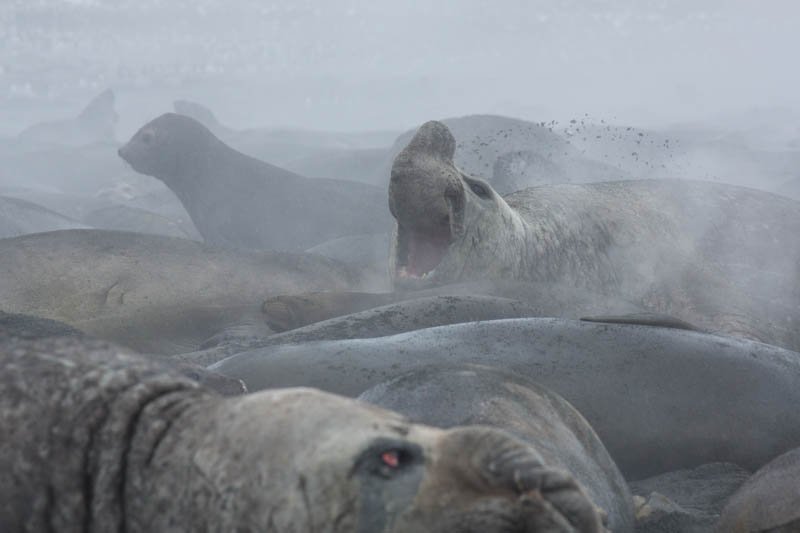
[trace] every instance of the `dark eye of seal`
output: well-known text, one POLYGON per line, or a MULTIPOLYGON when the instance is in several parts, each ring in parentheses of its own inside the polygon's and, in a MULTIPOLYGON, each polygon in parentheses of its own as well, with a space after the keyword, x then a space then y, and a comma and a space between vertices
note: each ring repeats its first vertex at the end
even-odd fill
POLYGON ((365 473, 387 479, 391 478, 405 471, 413 465, 424 462, 422 451, 418 446, 402 442, 387 442, 382 438, 363 452, 356 465, 356 469, 365 473))
POLYGON ((470 182, 469 184, 472 191, 477 195, 482 198, 487 199, 491 197, 487 189, 482 185, 478 183, 470 182))

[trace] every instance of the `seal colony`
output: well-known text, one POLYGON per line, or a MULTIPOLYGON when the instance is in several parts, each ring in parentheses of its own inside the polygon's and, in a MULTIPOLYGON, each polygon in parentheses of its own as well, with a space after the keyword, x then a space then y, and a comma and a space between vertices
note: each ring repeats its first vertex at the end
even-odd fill
POLYGON ((470 533, 602 532, 601 518, 583 488, 567 473, 542 462, 542 456, 531 446, 499 430, 477 425, 444 430, 410 423, 395 413, 310 389, 285 389, 226 399, 159 365, 104 343, 58 338, 33 341, 12 340, 0 352, 0 434, 0 523, 5 531, 101 531, 105 532, 226 531, 373 533, 440 533, 454 531, 470 533))
POLYGON ((397 222, 389 263, 396 288, 415 288, 474 279, 504 279, 557 282, 588 288, 631 300, 651 311, 671 315, 711 330, 790 347, 800 346, 797 336, 800 266, 800 203, 768 193, 727 185, 685 180, 657 180, 555 185, 530 188, 500 197, 487 182, 464 174, 452 164, 456 141, 444 124, 433 121, 424 124, 394 161, 389 189, 389 207, 397 222))

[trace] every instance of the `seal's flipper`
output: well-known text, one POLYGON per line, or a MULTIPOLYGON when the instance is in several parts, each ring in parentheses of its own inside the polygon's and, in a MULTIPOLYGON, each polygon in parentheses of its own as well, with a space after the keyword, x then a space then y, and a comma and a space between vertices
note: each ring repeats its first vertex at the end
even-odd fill
POLYGON ((617 315, 605 315, 585 317, 580 317, 580 321, 615 324, 625 324, 651 326, 694 331, 705 331, 705 330, 672 316, 658 313, 633 313, 635 314, 617 315))

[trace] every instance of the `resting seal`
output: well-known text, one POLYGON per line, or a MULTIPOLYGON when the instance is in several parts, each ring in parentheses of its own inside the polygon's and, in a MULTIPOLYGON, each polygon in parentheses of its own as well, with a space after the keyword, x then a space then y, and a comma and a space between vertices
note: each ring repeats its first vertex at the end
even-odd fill
POLYGON ((275 252, 233 251, 185 239, 143 234, 101 230, 64 230, 0 240, 0 301, 5 311, 35 315, 61 321, 99 338, 115 341, 140 351, 167 354, 193 350, 214 333, 232 325, 260 325, 265 333, 270 333, 262 318, 261 303, 269 296, 306 290, 313 286, 320 290, 350 290, 359 283, 359 276, 345 265, 321 256, 275 252))
POLYGON ((311 386, 332 392, 355 396, 378 383, 430 363, 473 363, 499 367, 528 378, 564 397, 589 421, 628 480, 713 462, 731 462, 753 471, 779 454, 800 444, 800 354, 752 341, 681 329, 613 323, 609 324, 546 318, 528 318, 449 325, 372 339, 323 341, 277 346, 236 354, 209 368, 244 381, 250 390, 286 386, 311 386), (748 427, 748 431, 731 432, 732 427, 748 427))
POLYGON ((471 533, 600 532, 600 519, 584 490, 565 472, 543 464, 538 451, 500 430, 476 426, 445 431, 409 423, 397 414, 341 397, 306 389, 290 389, 225 399, 145 358, 119 352, 108 344, 61 339, 23 343, 0 354, 0 435, 0 523, 5 531, 58 531, 151 532, 232 531, 364 533, 460 532, 471 533))
POLYGON ((615 533, 632 532, 634 528, 633 499, 624 479, 603 445, 586 420, 563 398, 531 381, 516 375, 481 365, 429 365, 375 386, 361 394, 358 399, 400 413, 413 422, 443 428, 477 424, 501 428, 530 444, 539 451, 547 464, 557 465, 570 472, 587 491, 591 500, 607 514, 606 526, 615 533))
POLYGON ((340 180, 306 178, 238 152, 222 142, 200 123, 183 115, 165 114, 144 125, 118 153, 137 172, 155 177, 165 183, 182 202, 206 242, 245 248, 301 251, 334 238, 389 230, 390 220, 382 190, 370 185, 340 180))
POLYGON ((772 194, 735 186, 695 181, 673 180, 624 181, 575 185, 569 184, 535 187, 501 197, 484 181, 464 174, 453 165, 455 140, 445 125, 434 121, 424 124, 394 162, 389 189, 389 207, 398 224, 389 262, 396 287, 408 288, 475 279, 506 279, 564 283, 626 298, 651 311, 674 316, 701 327, 789 347, 800 347, 798 304, 800 282, 800 203, 772 194))
POLYGON ((753 532, 790 533, 800 530, 800 491, 797 486, 800 479, 800 448, 796 448, 774 459, 751 476, 728 501, 722 512, 717 530, 720 533, 749 533, 753 532))

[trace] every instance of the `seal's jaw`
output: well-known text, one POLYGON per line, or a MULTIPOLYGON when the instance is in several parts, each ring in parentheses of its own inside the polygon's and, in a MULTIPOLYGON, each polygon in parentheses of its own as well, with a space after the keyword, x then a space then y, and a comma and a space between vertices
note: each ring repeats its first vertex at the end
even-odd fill
POLYGON ((407 229, 402 226, 398 226, 396 241, 397 259, 395 267, 395 276, 402 279, 424 280, 431 276, 442 261, 447 251, 451 241, 451 233, 449 223, 431 231, 423 231, 412 229, 407 229))

